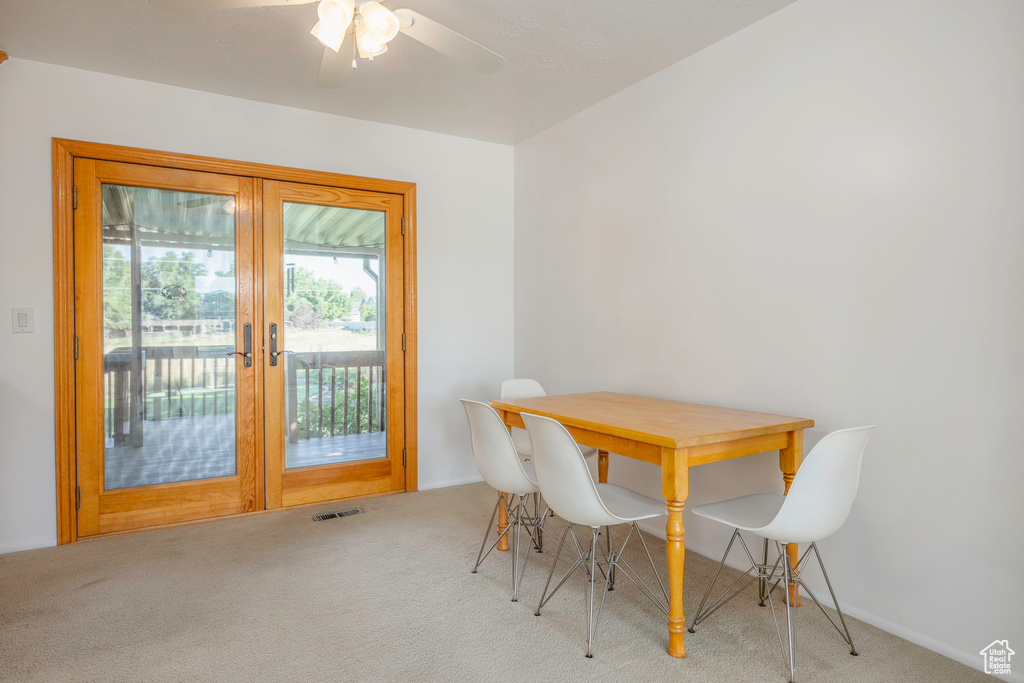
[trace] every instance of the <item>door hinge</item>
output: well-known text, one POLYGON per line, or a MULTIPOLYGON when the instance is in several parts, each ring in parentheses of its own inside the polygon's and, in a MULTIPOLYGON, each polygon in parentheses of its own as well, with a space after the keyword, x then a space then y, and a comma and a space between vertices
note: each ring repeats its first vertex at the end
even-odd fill
POLYGON ((406 234, 406 218, 402 216, 401 223, 401 232, 404 237, 406 234))
POLYGON ((75 492, 76 500, 76 510, 81 510, 81 490, 80 486, 76 486, 75 492))
POLYGON ((402 457, 402 461, 403 467, 407 467, 407 450, 403 449, 402 457))
POLYGON ((80 356, 80 341, 78 336, 75 336, 74 341, 74 360, 78 360, 80 356))
POLYGON ((78 190, 77 186, 73 186, 73 209, 77 209, 78 203, 78 190))
POLYGON ((406 334, 402 333, 402 348, 403 352, 406 351, 406 346, 407 348, 406 341, 406 334))

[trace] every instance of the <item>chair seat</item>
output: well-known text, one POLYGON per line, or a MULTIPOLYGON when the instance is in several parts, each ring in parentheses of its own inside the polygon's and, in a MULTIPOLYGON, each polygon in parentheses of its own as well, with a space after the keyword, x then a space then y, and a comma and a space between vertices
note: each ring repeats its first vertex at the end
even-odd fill
POLYGON ((612 514, 625 521, 635 521, 667 515, 666 502, 653 499, 626 488, 606 483, 597 483, 596 487, 601 501, 612 514))
MULTIPOLYGON (((511 433, 513 442, 517 451, 521 456, 528 457, 532 457, 533 453, 531 439, 526 431, 518 428, 513 428, 511 433)), ((588 458, 597 455, 598 449, 584 446, 580 446, 583 455, 588 458)))
POLYGON ((749 531, 756 531, 765 527, 774 520, 787 497, 776 494, 753 494, 723 501, 696 506, 691 511, 697 515, 720 522, 739 529, 749 531))

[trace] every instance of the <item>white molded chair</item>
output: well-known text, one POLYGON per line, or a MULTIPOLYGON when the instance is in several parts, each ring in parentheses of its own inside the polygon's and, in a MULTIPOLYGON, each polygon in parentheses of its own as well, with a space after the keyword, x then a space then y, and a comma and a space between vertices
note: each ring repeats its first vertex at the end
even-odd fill
MULTIPOLYGON (((524 378, 504 380, 501 385, 500 398, 506 400, 513 400, 523 398, 543 397, 548 395, 544 388, 537 380, 524 378)), ((511 432, 517 452, 521 455, 528 458, 532 456, 532 448, 530 438, 524 430, 513 428, 511 432)), ((597 454, 597 449, 588 447, 580 447, 585 457, 590 457, 597 454)))
POLYGON ((618 569, 639 587, 663 612, 668 612, 668 596, 636 521, 666 515, 665 502, 652 499, 625 488, 605 483, 595 483, 580 448, 563 425, 550 418, 522 413, 533 447, 535 471, 542 495, 552 511, 567 522, 543 593, 535 615, 540 617, 540 611, 577 568, 583 568, 587 582, 587 657, 592 657, 593 646, 605 600, 613 580, 613 570, 618 569), (657 597, 629 564, 621 557, 633 533, 639 538, 661 587, 663 601, 657 597), (601 551, 603 558, 599 558, 598 539, 600 528, 628 523, 629 531, 618 550, 601 551), (548 591, 568 533, 572 535, 577 558, 553 589, 548 591), (596 582, 598 571, 603 575, 605 585, 600 604, 595 615, 596 582), (591 535, 589 545, 582 544, 574 529, 576 525, 590 527, 591 535))
POLYGON ((532 542, 538 544, 545 515, 529 514, 527 503, 530 496, 536 497, 539 491, 531 463, 522 459, 516 451, 507 428, 498 413, 486 403, 461 398, 469 420, 474 457, 479 470, 486 483, 498 490, 498 498, 486 530, 472 573, 477 573, 477 569, 502 538, 508 537, 512 547, 512 601, 516 603, 522 578, 529 560, 530 540, 526 545, 525 557, 519 566, 522 553, 521 531, 526 526, 532 542), (510 523, 484 552, 490 532, 500 505, 504 506, 510 523))
POLYGON ((700 604, 689 631, 694 634, 696 626, 734 597, 754 580, 758 580, 760 605, 769 600, 786 663, 789 667, 790 682, 794 681, 797 665, 797 614, 788 585, 797 585, 803 588, 848 644, 852 655, 858 654, 826 571, 816 543, 834 534, 848 519, 858 487, 863 454, 874 426, 838 430, 823 438, 810 452, 795 476, 788 495, 758 494, 693 507, 694 514, 721 522, 735 528, 720 565, 700 604), (706 601, 737 538, 752 566, 720 598, 705 609, 706 601), (801 567, 812 550, 821 570, 843 628, 833 620, 801 578, 801 567), (784 644, 772 594, 779 582, 783 583, 787 613, 788 647, 784 644), (755 561, 739 531, 747 531, 764 539, 762 563, 755 561), (810 543, 809 548, 793 567, 787 552, 789 543, 810 543), (769 539, 775 543, 779 556, 771 566, 767 563, 769 539), (742 586, 735 588, 752 570, 755 574, 742 586))

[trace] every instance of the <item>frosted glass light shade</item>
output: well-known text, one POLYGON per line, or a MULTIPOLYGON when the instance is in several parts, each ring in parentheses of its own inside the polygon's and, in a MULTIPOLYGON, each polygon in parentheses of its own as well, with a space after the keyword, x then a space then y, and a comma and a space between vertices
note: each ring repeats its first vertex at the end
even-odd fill
POLYGON ((379 43, 387 43, 395 37, 399 31, 400 21, 395 14, 374 0, 370 0, 360 5, 359 12, 367 32, 379 43))
POLYGON ((371 33, 363 23, 357 22, 355 30, 356 41, 360 56, 366 58, 374 57, 384 53, 388 48, 386 42, 380 40, 371 33))
POLYGON ((322 20, 316 23, 311 32, 324 46, 338 52, 344 40, 347 26, 342 27, 338 24, 325 22, 322 20))
POLYGON ((311 32, 323 45, 337 52, 341 47, 348 28, 352 21, 355 9, 354 0, 322 0, 317 8, 319 20, 311 32))
POLYGON ((354 0, 322 0, 319 5, 317 10, 320 21, 335 24, 343 24, 345 29, 351 23, 355 9, 354 0))

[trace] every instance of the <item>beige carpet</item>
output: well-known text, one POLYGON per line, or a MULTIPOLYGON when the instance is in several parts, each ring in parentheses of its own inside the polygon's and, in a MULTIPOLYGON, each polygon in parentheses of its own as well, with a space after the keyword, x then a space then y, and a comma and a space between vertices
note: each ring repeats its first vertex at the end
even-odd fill
MULTIPOLYGON (((314 523, 309 515, 347 505, 296 510, 81 542, 68 546, 0 556, 0 680, 24 682, 219 681, 785 681, 784 665, 769 609, 757 607, 753 588, 717 613, 688 640, 689 658, 677 661, 666 655, 665 617, 624 579, 608 600, 594 659, 585 659, 582 578, 572 580, 537 619, 532 613, 554 552, 533 555, 520 603, 510 602, 508 554, 494 554, 476 576, 469 573, 495 495, 483 484, 359 501, 361 515, 314 523)), ((861 656, 853 658, 822 615, 812 606, 800 611, 800 681, 988 681, 983 674, 855 620, 850 624, 861 656)), ((711 561, 691 553, 687 566, 688 611, 691 615, 714 566, 711 561)), ((657 558, 663 565, 663 541, 650 539, 657 558)))

